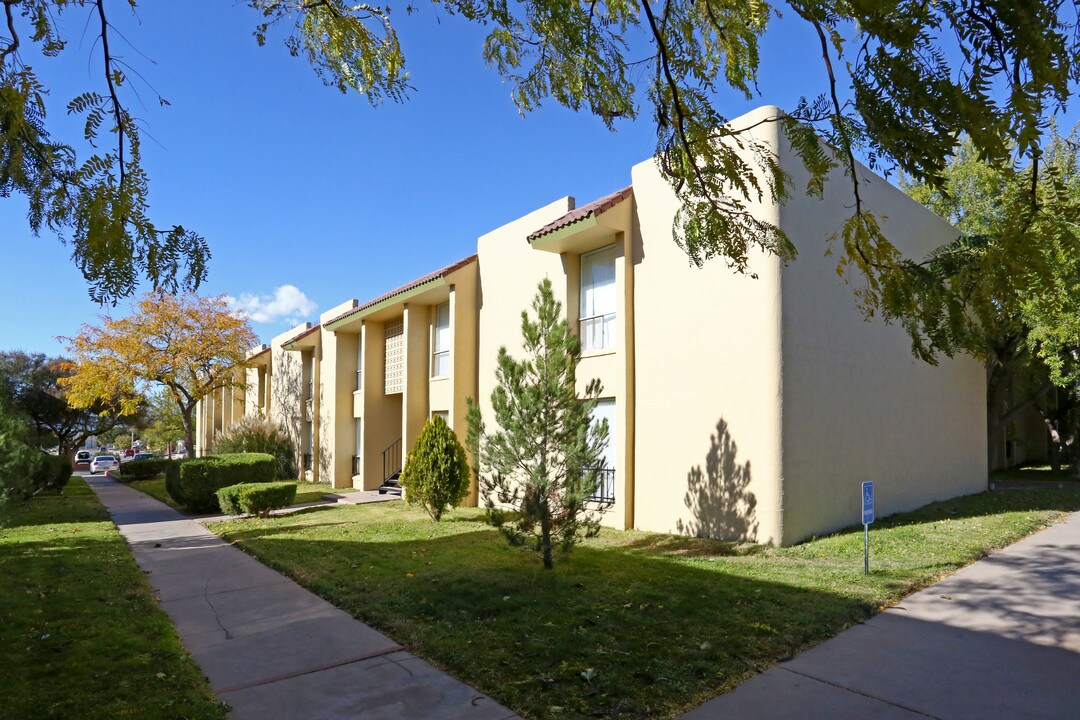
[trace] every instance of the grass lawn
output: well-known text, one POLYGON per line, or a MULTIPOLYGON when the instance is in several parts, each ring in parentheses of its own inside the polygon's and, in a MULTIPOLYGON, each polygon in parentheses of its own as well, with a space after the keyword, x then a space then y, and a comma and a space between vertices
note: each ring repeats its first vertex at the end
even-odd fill
POLYGON ((170 621, 160 608, 118 531, 88 486, 80 478, 73 478, 62 496, 46 495, 0 510, 0 665, 4 673, 0 718, 192 718, 225 719, 227 710, 215 700, 203 675, 184 650, 170 621))
POLYGON ((538 559, 508 546, 473 510, 457 511, 438 524, 403 503, 316 509, 285 517, 213 523, 211 529, 461 679, 529 718, 653 718, 674 716, 738 685, 752 674, 829 637, 925 585, 1080 508, 1080 492, 1069 490, 989 492, 928 506, 916 512, 877 521, 871 532, 872 575, 862 575, 862 527, 783 549, 628 531, 609 531, 577 548, 551 571, 543 571, 538 559))
MULTIPOLYGON (((298 482, 297 495, 292 505, 298 505, 322 500, 322 494, 331 493, 341 494, 356 491, 352 488, 334 489, 327 483, 298 482)), ((156 499, 177 509, 183 511, 167 492, 164 476, 143 480, 135 480, 126 484, 131 487, 152 496, 156 499)))
POLYGON ((130 487, 149 495, 158 500, 174 508, 182 511, 182 509, 172 498, 168 493, 166 489, 166 483, 164 474, 153 478, 142 480, 135 480, 125 483, 130 487))

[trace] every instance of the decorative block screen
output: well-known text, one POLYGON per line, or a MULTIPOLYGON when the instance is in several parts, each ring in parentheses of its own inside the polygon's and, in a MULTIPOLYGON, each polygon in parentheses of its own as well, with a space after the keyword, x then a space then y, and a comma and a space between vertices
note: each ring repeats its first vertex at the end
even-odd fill
POLYGON ((404 333, 403 320, 399 319, 385 323, 385 354, 384 377, 384 391, 386 395, 403 393, 405 368, 404 357, 404 333))

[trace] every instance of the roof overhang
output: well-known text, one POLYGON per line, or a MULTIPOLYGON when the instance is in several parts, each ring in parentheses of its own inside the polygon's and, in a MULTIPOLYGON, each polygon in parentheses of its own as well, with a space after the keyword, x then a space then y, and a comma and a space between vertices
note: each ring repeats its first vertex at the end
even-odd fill
POLYGON ((243 364, 247 367, 269 367, 271 363, 271 348, 266 345, 261 345, 249 351, 243 364))
POLYGON ((287 351, 295 351, 314 350, 318 348, 321 338, 320 331, 320 325, 315 325, 282 345, 282 348, 287 351))
POLYGON ((557 220, 546 228, 530 236, 528 240, 534 249, 547 252, 582 254, 612 244, 619 233, 630 232, 632 219, 632 192, 628 189, 590 204, 568 214, 565 219, 557 220))
POLYGON ((436 301, 435 293, 443 288, 442 294, 447 294, 447 277, 437 277, 377 302, 373 303, 325 325, 327 330, 333 332, 358 333, 364 321, 368 319, 379 320, 398 314, 401 310, 403 305, 411 301, 424 300, 436 301))

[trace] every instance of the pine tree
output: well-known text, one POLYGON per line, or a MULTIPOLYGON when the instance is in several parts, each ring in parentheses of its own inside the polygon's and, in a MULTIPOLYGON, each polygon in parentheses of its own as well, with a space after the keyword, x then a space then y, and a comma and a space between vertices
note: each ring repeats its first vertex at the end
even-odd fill
POLYGON ((479 407, 470 404, 468 420, 469 443, 478 464, 479 483, 490 523, 499 529, 513 545, 527 546, 542 556, 544 568, 552 569, 554 549, 569 551, 580 539, 595 536, 599 529, 598 516, 586 504, 597 488, 608 434, 607 422, 592 423, 589 417, 603 389, 598 379, 590 381, 582 398, 576 392, 576 370, 580 355, 580 343, 563 316, 561 304, 555 300, 550 280, 543 280, 532 303, 533 317, 522 311, 523 348, 528 358, 519 361, 512 358, 505 347, 500 348, 496 373, 497 385, 490 398, 497 431, 487 435, 479 407))
POLYGON ((421 504, 433 520, 438 522, 447 509, 457 506, 469 491, 470 472, 465 452, 453 431, 440 415, 434 415, 427 422, 405 462, 401 475, 401 484, 405 491, 405 497, 410 504, 421 504))

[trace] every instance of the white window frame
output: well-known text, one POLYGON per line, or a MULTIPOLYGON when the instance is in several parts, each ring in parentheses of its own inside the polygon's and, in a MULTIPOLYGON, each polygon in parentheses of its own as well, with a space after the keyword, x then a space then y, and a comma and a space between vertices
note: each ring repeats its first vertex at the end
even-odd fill
POLYGON ((618 430, 618 401, 615 397, 600 398, 590 414, 590 424, 597 425, 603 419, 608 420, 608 433, 607 442, 602 455, 605 468, 600 476, 600 485, 591 499, 601 502, 608 503, 614 502, 617 492, 616 484, 618 476, 617 436, 618 430))
POLYGON ((452 320, 450 310, 450 302, 445 302, 434 307, 431 371, 431 378, 449 377, 450 372, 452 337, 452 320), (446 325, 440 325, 439 319, 440 311, 445 308, 446 325), (445 348, 440 343, 440 337, 445 337, 445 348), (445 367, 440 369, 440 362, 445 362, 445 367), (446 332, 440 336, 441 329, 446 332))
POLYGON ((579 336, 583 352, 614 350, 617 346, 617 307, 618 303, 616 270, 617 264, 617 253, 615 244, 580 255, 579 278, 579 336), (587 307, 587 291, 595 287, 586 276, 586 267, 597 255, 611 255, 612 285, 612 306, 608 312, 597 312, 592 308, 587 307))

